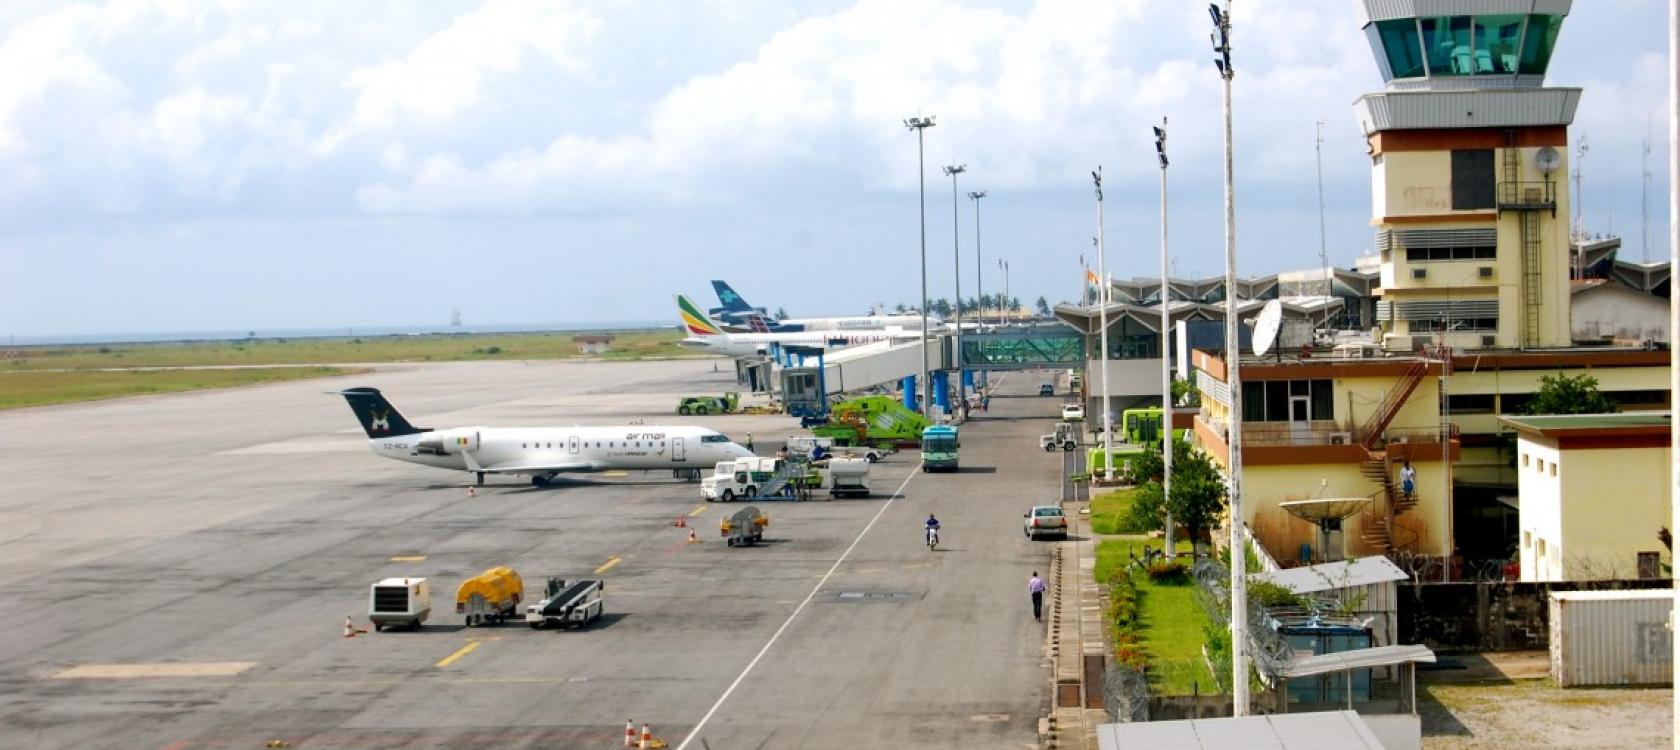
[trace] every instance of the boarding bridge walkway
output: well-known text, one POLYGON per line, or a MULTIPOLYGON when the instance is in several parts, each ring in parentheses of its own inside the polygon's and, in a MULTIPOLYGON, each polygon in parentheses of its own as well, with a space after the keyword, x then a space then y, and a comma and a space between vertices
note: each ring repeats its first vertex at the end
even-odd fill
MULTIPOLYGON (((931 371, 998 371, 1074 368, 1084 366, 1084 337, 1063 325, 992 329, 985 332, 965 332, 961 340, 961 368, 953 363, 952 353, 955 335, 939 334, 929 338, 927 367, 931 371)), ((820 381, 820 389, 827 397, 868 388, 902 382, 923 372, 922 342, 880 342, 824 353, 818 375, 818 358, 796 358, 794 365, 782 368, 783 378, 801 374, 810 381, 820 381)), ((819 387, 816 382, 807 382, 794 390, 813 392, 819 387)))

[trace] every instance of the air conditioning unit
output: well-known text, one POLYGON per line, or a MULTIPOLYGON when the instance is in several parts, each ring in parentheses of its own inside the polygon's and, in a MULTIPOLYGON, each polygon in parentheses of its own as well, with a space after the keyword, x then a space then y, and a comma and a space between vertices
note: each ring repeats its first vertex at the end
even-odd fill
POLYGON ((1352 443, 1352 436, 1350 432, 1337 432, 1329 434, 1329 445, 1348 445, 1352 443))
POLYGON ((1488 279, 1494 278, 1494 267, 1479 267, 1479 278, 1488 279))
POLYGON ((1483 335, 1481 338, 1481 346, 1485 348, 1495 347, 1496 343, 1496 335, 1483 335))
POLYGON ((1427 276, 1427 269, 1421 268, 1412 269, 1412 279, 1425 279, 1427 276))
POLYGON ((1413 337, 1408 335, 1392 334, 1383 335, 1382 344, 1383 349, 1388 352, 1409 353, 1415 351, 1415 347, 1413 341, 1413 337))

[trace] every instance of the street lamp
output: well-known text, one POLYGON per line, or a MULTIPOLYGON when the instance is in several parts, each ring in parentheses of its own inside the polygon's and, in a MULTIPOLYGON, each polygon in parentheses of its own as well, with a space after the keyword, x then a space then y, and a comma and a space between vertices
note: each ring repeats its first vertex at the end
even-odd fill
POLYGON ((966 389, 963 381, 962 356, 962 304, 960 280, 960 240, 959 217, 960 194, 957 185, 957 176, 966 172, 966 165, 947 165, 943 170, 946 175, 951 176, 953 191, 953 244, 954 272, 956 295, 956 325, 953 342, 953 348, 958 384, 958 404, 962 404, 966 416, 966 389))
POLYGON ((1009 264, 1006 259, 999 258, 998 263, 1002 275, 1003 297, 999 302, 1000 310, 1000 325, 1005 325, 1004 313, 1009 303, 1009 294, 1008 290, 1009 284, 1009 264))
POLYGON ((1245 541, 1243 536, 1244 520, 1241 502, 1242 455, 1241 432, 1243 414, 1236 295, 1236 232, 1235 228, 1232 93, 1232 81, 1230 0, 1223 10, 1216 4, 1210 4, 1209 9, 1215 28, 1212 38, 1214 51, 1218 54, 1214 61, 1223 83, 1224 145, 1224 193, 1226 230, 1225 317, 1225 356, 1230 405, 1228 420, 1228 496, 1230 525, 1231 587, 1232 683, 1235 717, 1249 714, 1245 541))
POLYGON ((1102 174, 1100 165, 1091 173, 1095 184, 1098 227, 1097 241, 1101 282, 1098 299, 1101 330, 1100 338, 1102 379, 1103 447, 1104 455, 1105 481, 1112 482, 1114 478, 1112 443, 1112 420, 1107 362, 1108 354, 1108 322, 1106 311, 1109 294, 1105 251, 1103 209, 1102 174))
MULTIPOLYGON (((1171 331, 1170 312, 1170 285, 1168 259, 1168 233, 1167 178, 1169 162, 1166 152, 1167 130, 1167 118, 1163 117, 1161 125, 1153 128, 1161 173, 1160 226, 1161 261, 1161 285, 1160 289, 1161 321, 1160 355, 1162 360, 1161 376, 1162 390, 1163 505, 1169 505, 1174 449, 1172 384, 1170 354, 1171 331)), ((1165 550, 1169 561, 1176 556, 1174 523, 1169 509, 1166 514, 1165 550)))
POLYGON ((976 320, 983 324, 984 314, 983 276, 981 252, 980 213, 980 199, 987 197, 987 191, 968 192, 968 197, 974 201, 976 222, 976 250, 977 300, 980 308, 976 320))
POLYGON ((921 302, 920 309, 922 321, 921 356, 922 401, 920 410, 924 415, 931 414, 932 386, 929 368, 928 341, 927 263, 926 242, 925 169, 924 130, 935 125, 933 116, 908 118, 903 121, 906 128, 916 132, 918 140, 918 167, 921 240, 921 302))

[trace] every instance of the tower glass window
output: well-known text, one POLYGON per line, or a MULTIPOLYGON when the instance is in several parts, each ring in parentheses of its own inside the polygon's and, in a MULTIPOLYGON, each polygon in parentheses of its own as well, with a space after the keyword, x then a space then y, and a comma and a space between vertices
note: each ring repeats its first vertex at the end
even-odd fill
POLYGON ((1563 17, 1558 15, 1535 14, 1529 16, 1528 28, 1522 44, 1520 64, 1520 73, 1542 75, 1546 73, 1551 55, 1561 28, 1563 17))
POLYGON ((1427 72, 1423 63, 1416 20, 1408 18, 1378 22, 1375 26, 1385 55, 1390 78, 1412 78, 1425 76, 1427 72))
POLYGON ((1473 66, 1471 27, 1471 18, 1467 16, 1424 17, 1418 21, 1431 75, 1436 76, 1459 76, 1472 74, 1473 66))
POLYGON ((1518 52, 1522 39, 1523 27, 1526 17, 1522 15, 1499 15, 1495 16, 1477 16, 1475 20, 1474 49, 1473 54, 1475 74, 1514 74, 1518 72, 1518 52))

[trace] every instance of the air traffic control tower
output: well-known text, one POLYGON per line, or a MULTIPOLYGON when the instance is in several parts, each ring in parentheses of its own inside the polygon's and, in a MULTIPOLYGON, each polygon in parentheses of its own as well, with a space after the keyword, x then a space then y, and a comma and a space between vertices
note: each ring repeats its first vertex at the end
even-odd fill
POLYGON ((1384 91, 1363 96, 1354 107, 1372 159, 1373 219, 1382 266, 1377 316, 1385 349, 1410 352, 1444 334, 1447 345, 1467 349, 1532 349, 1570 346, 1568 134, 1582 90, 1544 86, 1547 69, 1571 0, 1360 0, 1361 17, 1386 85, 1384 91))

